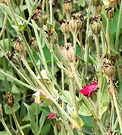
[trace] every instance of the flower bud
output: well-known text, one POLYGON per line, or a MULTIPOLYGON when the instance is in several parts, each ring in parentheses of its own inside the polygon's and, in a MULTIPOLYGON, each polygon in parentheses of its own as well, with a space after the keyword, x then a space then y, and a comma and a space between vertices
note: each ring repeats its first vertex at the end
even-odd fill
POLYGON ((38 53, 39 49, 36 38, 34 37, 32 37, 32 40, 30 40, 29 44, 36 53, 37 51, 38 53))
POLYGON ((105 9, 106 11, 107 18, 111 19, 112 21, 113 19, 113 17, 115 12, 115 8, 113 7, 109 7, 105 9))
POLYGON ((101 2, 101 0, 93 0, 93 4, 94 6, 98 6, 101 2))
POLYGON ((95 16, 97 17, 91 17, 90 19, 91 29, 93 33, 97 35, 100 34, 101 28, 101 24, 102 18, 99 16, 95 16))
POLYGON ((13 41, 15 42, 14 45, 14 47, 15 51, 21 55, 23 55, 25 58, 26 54, 26 51, 24 49, 24 45, 21 41, 19 37, 15 37, 13 41))
POLYGON ((9 107, 12 108, 13 107, 15 102, 14 103, 14 99, 13 95, 9 94, 11 93, 9 91, 8 93, 5 97, 4 100, 9 107))
POLYGON ((71 1, 67 0, 65 0, 64 5, 63 3, 63 8, 66 14, 67 14, 71 13, 72 7, 71 1))
POLYGON ((75 14, 73 14, 72 18, 69 23, 69 27, 72 33, 78 33, 82 25, 82 22, 79 15, 75 14))
POLYGON ((71 45, 70 43, 66 43, 62 49, 62 52, 64 56, 68 61, 73 62, 75 59, 75 50, 71 45))
POLYGON ((63 22, 61 26, 61 32, 62 30, 63 34, 68 34, 69 32, 69 22, 65 21, 64 20, 64 24, 63 22))

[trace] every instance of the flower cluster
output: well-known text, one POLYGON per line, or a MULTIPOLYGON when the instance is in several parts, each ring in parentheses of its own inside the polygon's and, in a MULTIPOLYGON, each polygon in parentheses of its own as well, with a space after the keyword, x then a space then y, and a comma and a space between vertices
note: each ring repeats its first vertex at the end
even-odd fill
POLYGON ((51 120, 52 121, 56 119, 57 117, 58 119, 58 115, 55 113, 51 112, 48 116, 47 119, 51 120))

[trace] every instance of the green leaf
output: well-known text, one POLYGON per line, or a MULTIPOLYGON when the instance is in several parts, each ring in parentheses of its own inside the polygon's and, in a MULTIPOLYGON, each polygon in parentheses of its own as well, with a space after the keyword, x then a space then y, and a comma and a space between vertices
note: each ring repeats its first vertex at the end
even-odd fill
POLYGON ((44 112, 41 114, 41 117, 39 121, 39 134, 40 134, 45 121, 46 117, 47 117, 44 112))
POLYGON ((119 95, 119 100, 121 104, 122 102, 122 82, 120 82, 119 85, 118 89, 119 95))
POLYGON ((16 85, 13 85, 11 92, 14 97, 15 102, 18 102, 20 99, 20 92, 18 88, 17 89, 16 85))
POLYGON ((33 109, 28 105, 25 103, 24 102, 25 107, 26 107, 28 112, 28 116, 29 118, 32 131, 35 135, 37 134, 36 131, 36 124, 35 120, 34 113, 33 109))
MULTIPOLYGON (((10 107, 6 104, 4 105, 6 114, 12 114, 10 107)), ((14 106, 14 112, 16 112, 20 107, 20 105, 16 102, 14 106)))
POLYGON ((84 124, 83 128, 84 127, 94 128, 94 121, 93 117, 87 116, 88 117, 80 115, 79 115, 82 120, 83 120, 84 124))
POLYGON ((7 135, 9 134, 5 131, 1 131, 0 134, 1 135, 7 135))
POLYGON ((85 105, 83 102, 79 109, 78 113, 83 116, 91 116, 92 115, 85 105))
POLYGON ((46 123, 43 127, 41 133, 43 135, 49 135, 50 128, 50 126, 51 128, 50 123, 46 123))

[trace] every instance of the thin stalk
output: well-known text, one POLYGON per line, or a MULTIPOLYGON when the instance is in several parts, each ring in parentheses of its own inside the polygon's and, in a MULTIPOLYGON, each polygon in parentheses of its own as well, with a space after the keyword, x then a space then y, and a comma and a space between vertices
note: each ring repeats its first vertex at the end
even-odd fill
POLYGON ((23 0, 21 0, 21 13, 23 13, 23 0))
POLYGON ((82 30, 80 30, 79 35, 80 42, 81 50, 82 58, 84 61, 84 52, 83 48, 82 35, 82 30))
POLYGON ((117 114, 120 127, 121 132, 122 134, 122 120, 119 108, 116 98, 113 84, 112 77, 110 77, 110 87, 112 91, 113 99, 116 110, 117 114))
POLYGON ((70 14, 66 14, 67 20, 68 22, 70 19, 70 14))
POLYGON ((36 132, 38 135, 38 104, 36 104, 36 132))
POLYGON ((109 24, 110 20, 111 19, 107 18, 107 29, 106 34, 108 47, 108 54, 110 54, 110 43, 109 30, 109 24))
POLYGON ((67 42, 67 34, 64 34, 64 41, 66 45, 67 42))
POLYGON ((75 70, 74 63, 72 62, 70 62, 70 64, 72 71, 74 75, 74 77, 76 81, 79 88, 82 89, 81 83, 80 83, 79 79, 75 70))
POLYGON ((52 8, 52 0, 50 0, 50 22, 52 25, 52 14, 53 16, 52 11, 53 13, 52 8))
POLYGON ((116 52, 118 50, 119 38, 120 32, 120 28, 122 21, 122 0, 121 3, 120 8, 118 21, 117 28, 116 36, 115 47, 116 52))
POLYGON ((98 35, 94 35, 95 37, 95 41, 97 53, 97 57, 98 63, 100 61, 100 57, 99 48, 99 39, 98 35))
POLYGON ((104 42, 103 35, 103 31, 101 31, 101 35, 102 47, 102 54, 106 55, 104 54, 106 54, 104 42))
POLYGON ((114 125, 114 104, 112 99, 111 102, 112 107, 111 111, 110 122, 111 126, 110 126, 112 131, 113 131, 114 125))
POLYGON ((51 61, 52 71, 52 75, 54 78, 54 63, 53 50, 53 46, 51 42, 51 61))
POLYGON ((75 51, 76 54, 76 46, 77 34, 75 33, 73 33, 73 44, 75 51))
POLYGON ((48 21, 49 19, 49 9, 48 4, 48 0, 46 0, 46 10, 48 21))
POLYGON ((121 72, 120 71, 119 64, 118 60, 116 60, 116 64, 117 70, 119 81, 120 83, 122 81, 121 72))
POLYGON ((24 135, 24 134, 19 124, 14 111, 14 110, 13 106, 12 108, 9 109, 11 109, 13 118, 16 124, 17 129, 19 130, 22 135, 24 135))
POLYGON ((45 4, 45 0, 43 0, 42 7, 42 11, 44 16, 44 12, 45 4))
POLYGON ((98 132, 97 123, 96 119, 94 119, 94 123, 95 135, 98 135, 98 132))
POLYGON ((1 121, 3 126, 4 126, 5 129, 8 134, 8 135, 12 135, 7 126, 3 118, 3 116, 0 120, 1 121))

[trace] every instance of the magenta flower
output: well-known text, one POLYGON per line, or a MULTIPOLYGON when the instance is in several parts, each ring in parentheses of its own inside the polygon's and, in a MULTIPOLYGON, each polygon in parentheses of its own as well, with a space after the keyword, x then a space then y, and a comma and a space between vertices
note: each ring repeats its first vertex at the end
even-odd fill
POLYGON ((83 90, 82 88, 79 92, 83 94, 83 95, 88 97, 92 97, 94 91, 96 93, 99 88, 98 89, 98 84, 99 83, 95 82, 93 84, 85 86, 83 90))
POLYGON ((51 120, 52 121, 57 118, 58 118, 58 115, 55 113, 51 112, 48 116, 47 119, 51 120))

